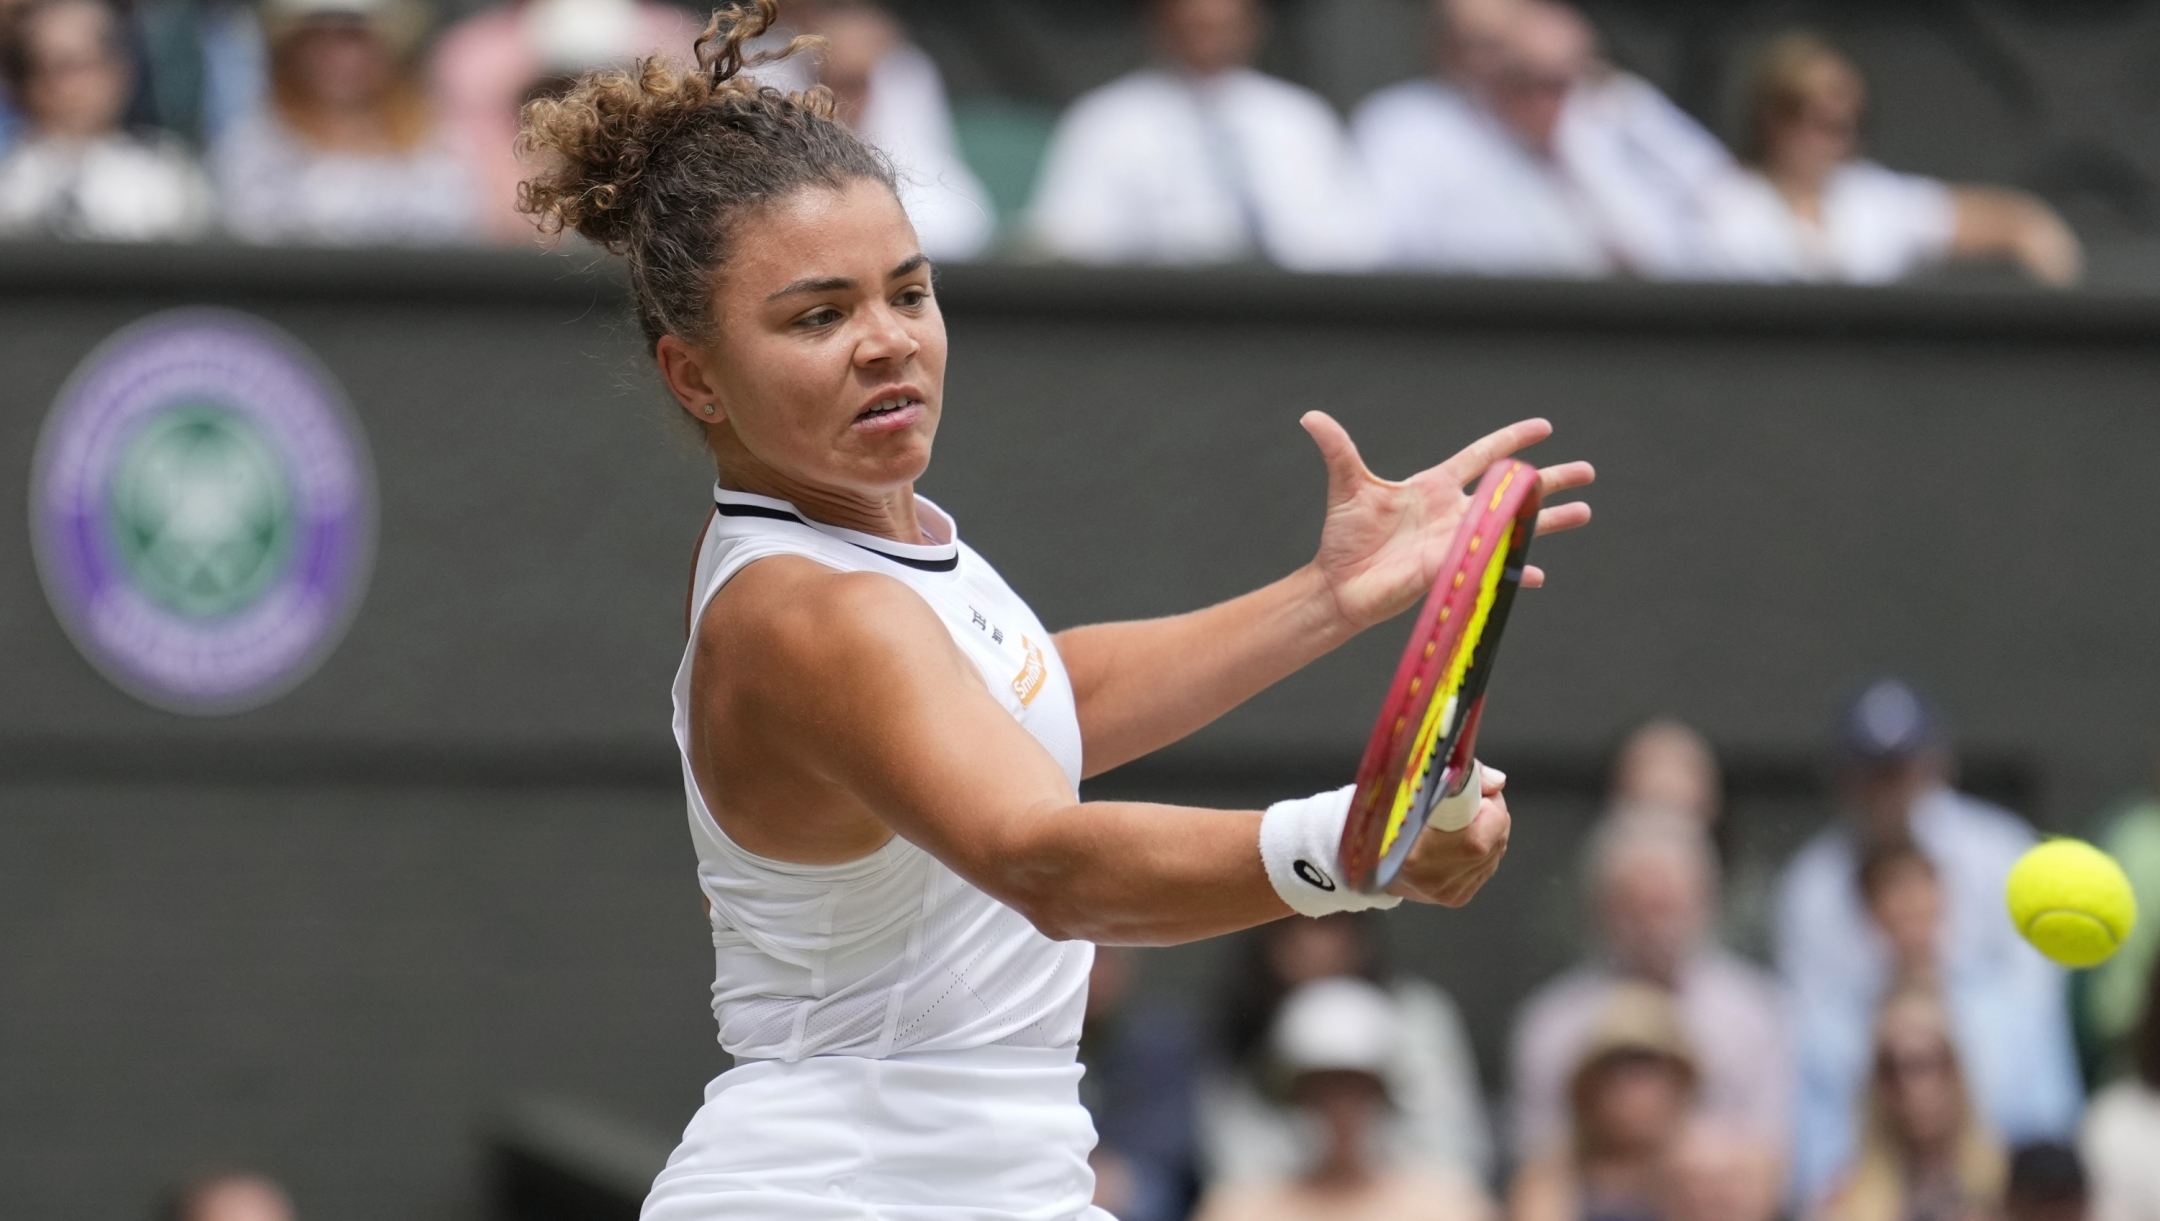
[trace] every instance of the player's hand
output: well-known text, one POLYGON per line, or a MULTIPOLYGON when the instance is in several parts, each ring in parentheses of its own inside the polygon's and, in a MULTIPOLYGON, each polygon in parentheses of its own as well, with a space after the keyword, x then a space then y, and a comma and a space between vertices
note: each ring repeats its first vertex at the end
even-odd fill
MULTIPOLYGON (((1300 421, 1319 447, 1328 471, 1327 509, 1315 566, 1326 580, 1341 617, 1356 631, 1405 611, 1427 593, 1471 500, 1464 488, 1475 483, 1493 463, 1550 436, 1553 427, 1543 419, 1523 420, 1486 436, 1440 464, 1400 482, 1382 480, 1367 469, 1347 432, 1326 413, 1308 412, 1300 421)), ((1578 461, 1540 468, 1540 494, 1545 497, 1591 484, 1596 475, 1590 464, 1578 461)), ((1539 535, 1580 526, 1590 521, 1591 507, 1578 501, 1544 508, 1538 518, 1539 535)), ((1531 588, 1543 583, 1543 571, 1530 565, 1521 584, 1531 588)))
POLYGON ((1412 901, 1459 907, 1467 903, 1496 871, 1507 849, 1511 823, 1503 792, 1506 775, 1489 767, 1482 769, 1482 799, 1475 817, 1459 831, 1447 832, 1428 825, 1413 844, 1404 864, 1388 891, 1412 901))

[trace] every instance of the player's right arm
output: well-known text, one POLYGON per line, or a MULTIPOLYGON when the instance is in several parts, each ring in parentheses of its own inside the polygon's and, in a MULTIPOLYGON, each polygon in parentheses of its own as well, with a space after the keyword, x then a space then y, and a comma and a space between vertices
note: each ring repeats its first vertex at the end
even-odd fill
MULTIPOLYGON (((1079 800, 1055 760, 996 700, 930 608, 902 583, 874 574, 836 572, 807 560, 783 557, 751 564, 716 595, 700 623, 693 684, 692 759, 702 789, 726 833, 750 851, 787 861, 830 862, 859 858, 899 833, 1053 937, 1130 944, 1171 944, 1225 933, 1290 914, 1263 868, 1258 845, 1260 813, 1079 800)), ((1409 897, 1452 904, 1465 903, 1491 874, 1506 846, 1508 815, 1497 793, 1462 833, 1427 832, 1404 875, 1409 897)))

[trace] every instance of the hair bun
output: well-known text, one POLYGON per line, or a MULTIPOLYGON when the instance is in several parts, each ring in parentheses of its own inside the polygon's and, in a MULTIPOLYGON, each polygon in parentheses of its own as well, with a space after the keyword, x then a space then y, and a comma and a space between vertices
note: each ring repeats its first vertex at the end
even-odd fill
POLYGON ((634 310, 650 343, 666 334, 701 340, 712 332, 712 274, 728 260, 738 217, 799 190, 816 187, 840 189, 861 180, 880 184, 898 199, 891 162, 833 117, 833 95, 821 88, 788 95, 741 75, 744 70, 791 54, 816 40, 795 37, 775 53, 752 54, 750 44, 774 26, 777 0, 757 0, 716 13, 695 45, 695 63, 687 68, 659 58, 582 76, 561 99, 535 101, 527 107, 518 147, 543 158, 538 174, 520 185, 518 204, 546 233, 572 229, 627 259, 634 310))
POLYGON ((779 0, 751 0, 750 4, 715 11, 694 45, 695 65, 687 69, 657 55, 626 68, 586 72, 563 97, 538 99, 526 105, 516 146, 521 155, 537 154, 544 164, 540 173, 518 185, 517 210, 534 215, 542 232, 574 231, 620 254, 632 240, 633 219, 652 164, 672 136, 697 117, 713 110, 793 107, 830 119, 831 98, 823 89, 786 97, 741 75, 746 67, 782 59, 819 41, 798 36, 777 52, 748 53, 748 44, 767 33, 777 21, 779 0))

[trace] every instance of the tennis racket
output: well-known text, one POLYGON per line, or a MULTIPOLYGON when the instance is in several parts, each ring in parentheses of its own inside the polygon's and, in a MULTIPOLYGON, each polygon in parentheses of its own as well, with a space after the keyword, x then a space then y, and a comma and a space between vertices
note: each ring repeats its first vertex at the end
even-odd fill
POLYGON ((1392 883, 1438 802, 1461 793, 1475 771, 1474 750, 1485 693, 1512 600, 1521 579, 1540 504, 1537 470, 1528 463, 1506 458, 1489 468, 1472 494, 1471 509, 1459 527, 1419 616, 1361 761, 1339 855, 1339 877, 1358 890, 1376 894, 1392 883))

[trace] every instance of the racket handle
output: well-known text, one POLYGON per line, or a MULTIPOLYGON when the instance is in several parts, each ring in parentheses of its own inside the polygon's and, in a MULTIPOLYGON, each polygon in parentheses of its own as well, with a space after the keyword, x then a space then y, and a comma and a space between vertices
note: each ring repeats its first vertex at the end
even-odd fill
POLYGON ((1427 825, 1444 832, 1457 832, 1468 826, 1475 817, 1482 801, 1483 774, 1482 765, 1473 759, 1470 766, 1468 779, 1457 792, 1442 797, 1432 808, 1427 825))

